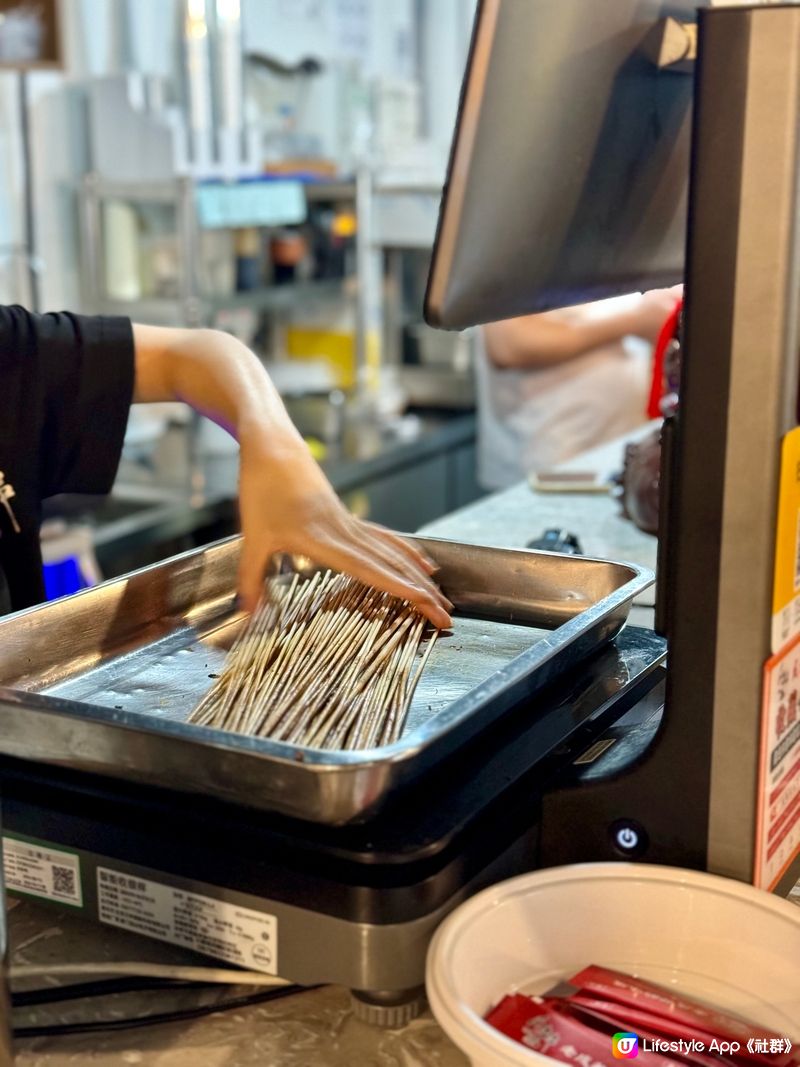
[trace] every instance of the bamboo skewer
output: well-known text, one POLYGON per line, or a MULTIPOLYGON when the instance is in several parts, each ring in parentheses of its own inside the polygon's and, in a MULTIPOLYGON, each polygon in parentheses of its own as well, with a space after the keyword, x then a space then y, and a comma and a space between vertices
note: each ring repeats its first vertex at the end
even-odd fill
POLYGON ((399 713, 396 723, 393 728, 390 741, 397 741, 402 734, 406 719, 412 703, 413 696, 426 665, 435 644, 439 631, 433 630, 422 658, 416 672, 412 678, 399 713))
POLYGON ((194 710, 188 721, 201 725, 322 748, 366 749, 396 741, 402 733, 414 693, 436 639, 435 630, 413 671, 426 627, 425 621, 410 604, 343 575, 324 572, 304 581, 296 574, 289 583, 280 578, 270 582, 269 593, 238 634, 219 677, 194 710))
POLYGON ((308 690, 317 682, 322 685, 326 684, 332 661, 336 658, 338 648, 350 634, 359 621, 357 615, 348 621, 346 612, 340 607, 327 622, 323 621, 321 626, 317 626, 318 616, 309 628, 305 647, 319 651, 318 655, 305 657, 295 675, 286 675, 283 685, 284 703, 279 702, 278 694, 273 693, 276 703, 269 722, 264 724, 261 732, 272 735, 275 724, 282 724, 278 736, 291 728, 291 722, 285 722, 285 715, 308 702, 308 690), (341 630, 340 636, 331 643, 330 636, 341 630), (315 642, 316 632, 319 636, 315 642))
MULTIPOLYGON (((402 732, 402 726, 396 727, 397 722, 403 717, 403 722, 409 709, 415 686, 409 684, 409 677, 413 661, 418 649, 424 626, 424 622, 419 620, 413 639, 409 644, 403 661, 401 682, 391 706, 381 725, 382 729, 379 738, 370 737, 366 745, 371 748, 374 743, 383 745, 397 740, 402 732)), ((429 653, 429 649, 425 654, 425 658, 429 653)))

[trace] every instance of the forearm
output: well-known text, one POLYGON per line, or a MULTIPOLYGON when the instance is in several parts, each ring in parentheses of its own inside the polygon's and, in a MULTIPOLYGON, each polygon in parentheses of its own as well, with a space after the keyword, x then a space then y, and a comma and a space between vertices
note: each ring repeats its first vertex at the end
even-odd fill
POLYGON ((309 557, 322 566, 352 574, 363 581, 416 604, 436 627, 449 627, 452 606, 430 578, 434 567, 422 551, 393 533, 350 516, 290 420, 282 402, 263 366, 245 346, 230 336, 210 330, 177 330, 135 325, 134 330, 136 372, 134 399, 140 402, 182 400, 230 431, 240 442, 239 491, 240 516, 244 541, 241 553, 238 586, 243 605, 252 611, 263 593, 263 579, 268 562, 275 552, 295 553, 309 557))
POLYGON ((487 349, 490 359, 499 367, 511 369, 527 369, 548 366, 574 359, 592 350, 614 342, 634 331, 631 314, 619 311, 595 318, 589 318, 582 321, 570 321, 558 315, 542 314, 491 324, 485 327, 487 349))
POLYGON ((145 402, 181 400, 222 426, 243 444, 259 445, 278 452, 284 449, 292 450, 302 443, 267 372, 252 352, 232 336, 214 330, 176 330, 136 325, 134 329, 136 348, 136 379, 134 400, 145 402))

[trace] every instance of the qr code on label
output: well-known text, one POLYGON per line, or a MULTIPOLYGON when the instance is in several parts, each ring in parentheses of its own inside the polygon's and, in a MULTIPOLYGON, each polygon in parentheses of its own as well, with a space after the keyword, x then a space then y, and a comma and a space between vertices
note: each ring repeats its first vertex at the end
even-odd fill
POLYGON ((76 875, 76 871, 71 868, 52 864, 53 890, 54 895, 72 898, 77 897, 76 875))

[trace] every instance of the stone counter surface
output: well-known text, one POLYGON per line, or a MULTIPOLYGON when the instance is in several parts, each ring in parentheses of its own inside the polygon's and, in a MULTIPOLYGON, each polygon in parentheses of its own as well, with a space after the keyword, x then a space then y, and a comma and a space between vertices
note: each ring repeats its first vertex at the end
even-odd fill
MULTIPOLYGON (((400 1031, 380 1031, 353 1018, 348 991, 330 986, 272 1002, 197 1019, 108 1034, 93 1034, 27 1039, 17 1043, 17 1067, 287 1067, 466 1067, 468 1061, 450 1042, 428 1013, 400 1031)), ((12 905, 10 925, 13 964, 78 961, 133 960, 172 963, 209 964, 173 948, 103 927, 26 900, 12 905)), ((119 995, 98 1001, 35 1008, 14 1014, 17 1025, 51 1025, 90 1018, 119 1017, 155 1011, 162 1012, 249 994, 253 988, 229 987, 221 993, 157 992, 119 995)), ((48 983, 37 979, 31 986, 43 986, 48 983)))

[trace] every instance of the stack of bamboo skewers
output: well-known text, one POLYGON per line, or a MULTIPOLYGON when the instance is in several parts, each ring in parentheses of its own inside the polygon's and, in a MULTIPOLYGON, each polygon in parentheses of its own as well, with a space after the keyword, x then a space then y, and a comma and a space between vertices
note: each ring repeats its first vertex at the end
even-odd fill
POLYGON ((355 579, 328 571, 303 581, 297 574, 289 581, 272 580, 268 595, 253 615, 232 648, 220 677, 188 718, 191 723, 325 749, 364 749, 391 743, 401 736, 415 690, 438 633, 434 630, 421 657, 414 667, 427 622, 410 603, 369 587, 355 579))

